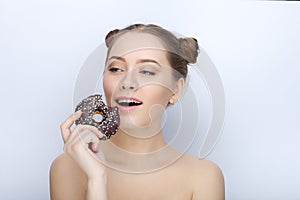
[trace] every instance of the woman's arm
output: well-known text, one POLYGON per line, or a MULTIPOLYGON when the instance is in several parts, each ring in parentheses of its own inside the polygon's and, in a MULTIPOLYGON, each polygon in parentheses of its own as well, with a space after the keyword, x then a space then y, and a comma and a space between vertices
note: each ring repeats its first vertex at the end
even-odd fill
POLYGON ((104 194, 103 191, 106 191, 107 191, 106 182, 102 180, 103 181, 95 181, 97 182, 92 181, 88 181, 88 185, 86 197, 87 200, 104 200, 108 199, 107 194, 106 192, 104 194))

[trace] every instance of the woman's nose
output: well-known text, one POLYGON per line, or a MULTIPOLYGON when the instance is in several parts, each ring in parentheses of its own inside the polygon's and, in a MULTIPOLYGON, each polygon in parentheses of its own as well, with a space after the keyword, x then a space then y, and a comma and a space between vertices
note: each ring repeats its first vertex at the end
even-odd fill
POLYGON ((137 85, 129 82, 122 82, 121 85, 121 89, 124 90, 134 90, 138 87, 135 86, 137 85))
POLYGON ((134 76, 134 73, 130 72, 128 72, 123 78, 121 81, 120 85, 120 89, 123 90, 135 90, 137 87, 137 82, 134 76))

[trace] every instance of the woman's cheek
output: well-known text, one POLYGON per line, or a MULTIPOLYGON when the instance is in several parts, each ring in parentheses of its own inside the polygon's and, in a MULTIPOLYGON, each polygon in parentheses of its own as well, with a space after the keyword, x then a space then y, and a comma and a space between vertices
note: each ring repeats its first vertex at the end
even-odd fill
POLYGON ((110 81, 106 78, 104 78, 103 84, 103 88, 107 102, 108 105, 111 105, 112 91, 111 85, 109 83, 110 81))

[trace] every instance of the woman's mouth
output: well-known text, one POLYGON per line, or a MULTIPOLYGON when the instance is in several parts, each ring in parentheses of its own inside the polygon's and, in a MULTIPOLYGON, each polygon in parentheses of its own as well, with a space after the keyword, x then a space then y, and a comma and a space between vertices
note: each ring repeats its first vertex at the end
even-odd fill
POLYGON ((124 97, 119 97, 115 100, 117 104, 117 105, 121 111, 128 111, 133 110, 137 108, 139 108, 137 107, 143 104, 143 102, 142 101, 136 98, 130 97, 126 97, 122 96, 124 97))

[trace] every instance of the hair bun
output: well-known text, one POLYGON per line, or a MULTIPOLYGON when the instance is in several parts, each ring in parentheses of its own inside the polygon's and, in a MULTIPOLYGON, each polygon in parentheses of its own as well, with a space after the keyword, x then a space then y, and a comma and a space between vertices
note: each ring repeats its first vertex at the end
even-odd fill
POLYGON ((192 37, 188 37, 184 38, 180 38, 178 39, 182 50, 184 59, 186 59, 188 63, 196 63, 198 54, 199 52, 199 48, 198 43, 196 39, 192 37))
POLYGON ((113 37, 115 35, 118 33, 119 33, 120 29, 115 29, 111 31, 106 35, 105 40, 106 46, 109 47, 113 37))

